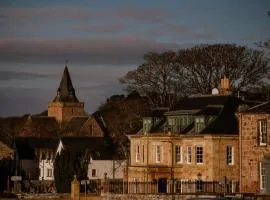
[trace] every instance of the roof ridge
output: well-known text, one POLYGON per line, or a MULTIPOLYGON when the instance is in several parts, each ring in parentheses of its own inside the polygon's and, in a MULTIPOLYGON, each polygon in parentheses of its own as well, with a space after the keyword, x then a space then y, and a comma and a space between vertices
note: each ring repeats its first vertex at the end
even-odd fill
POLYGON ((268 102, 264 102, 260 104, 256 105, 252 107, 247 110, 246 111, 246 112, 251 111, 251 110, 259 107, 267 104, 270 103, 270 101, 266 101, 268 102))

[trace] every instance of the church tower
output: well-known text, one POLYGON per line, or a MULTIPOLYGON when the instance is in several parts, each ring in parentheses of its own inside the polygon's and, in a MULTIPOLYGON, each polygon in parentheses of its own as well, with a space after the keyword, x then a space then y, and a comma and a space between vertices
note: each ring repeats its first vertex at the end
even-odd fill
POLYGON ((51 117, 55 117, 58 122, 60 123, 69 121, 72 117, 81 116, 85 116, 84 106, 84 102, 79 102, 75 94, 75 90, 73 87, 72 83, 68 69, 66 64, 60 84, 58 88, 56 97, 48 104, 48 116, 51 117))

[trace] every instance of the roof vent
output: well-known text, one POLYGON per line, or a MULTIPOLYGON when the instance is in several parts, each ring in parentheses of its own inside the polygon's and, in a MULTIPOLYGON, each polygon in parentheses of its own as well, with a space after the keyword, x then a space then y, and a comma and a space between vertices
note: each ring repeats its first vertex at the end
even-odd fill
POLYGON ((212 95, 218 95, 219 94, 219 90, 217 88, 213 88, 212 91, 212 95))

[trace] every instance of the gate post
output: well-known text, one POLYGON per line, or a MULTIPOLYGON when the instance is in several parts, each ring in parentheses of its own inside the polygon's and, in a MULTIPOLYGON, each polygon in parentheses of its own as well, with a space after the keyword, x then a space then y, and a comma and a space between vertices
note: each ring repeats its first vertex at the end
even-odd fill
POLYGON ((77 179, 76 175, 74 175, 74 179, 71 184, 71 199, 74 200, 79 200, 80 198, 80 185, 77 179))

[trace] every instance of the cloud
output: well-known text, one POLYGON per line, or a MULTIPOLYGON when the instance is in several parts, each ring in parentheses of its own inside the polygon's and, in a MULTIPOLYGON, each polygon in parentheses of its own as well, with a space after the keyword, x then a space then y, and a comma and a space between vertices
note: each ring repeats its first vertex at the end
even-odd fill
POLYGON ((46 78, 50 76, 48 75, 41 74, 26 72, 10 71, 0 71, 0 81, 4 81, 16 79, 21 80, 25 80, 41 78, 46 78))
POLYGON ((0 19, 15 21, 30 20, 36 19, 49 20, 65 20, 70 19, 93 20, 129 20, 137 20, 147 22, 158 22, 163 21, 169 17, 169 13, 165 10, 154 8, 146 8, 134 6, 135 7, 128 7, 104 8, 92 10, 85 7, 63 6, 56 6, 54 7, 0 7, 0 19))
POLYGON ((0 60, 3 62, 14 62, 47 63, 54 63, 63 62, 63 60, 68 59, 72 61, 72 62, 88 64, 107 64, 111 65, 134 64, 139 64, 141 61, 144 54, 149 51, 157 51, 174 50, 182 47, 173 43, 161 43, 134 36, 126 36, 124 37, 91 37, 53 38, 19 39, 0 39, 0 60))

